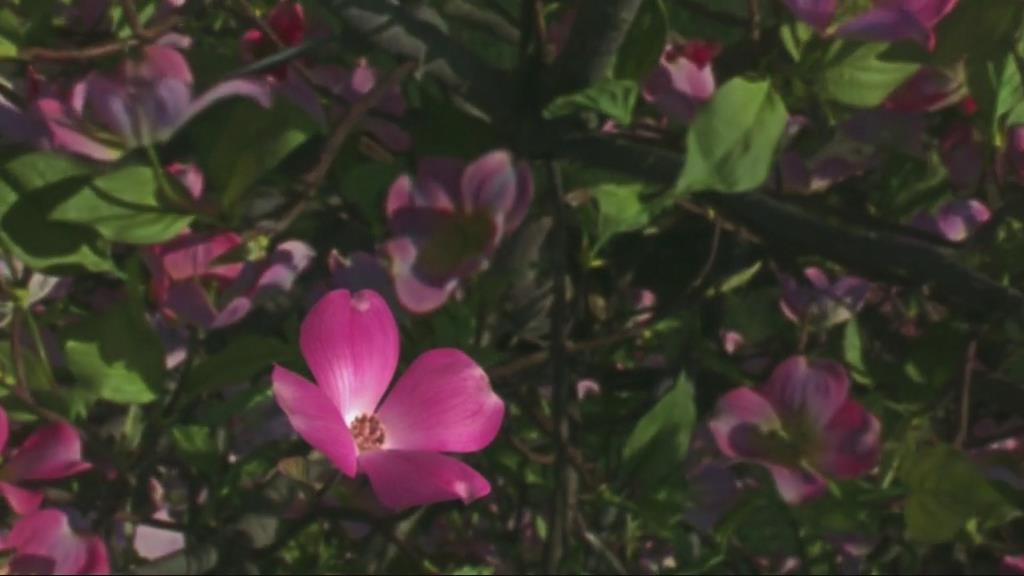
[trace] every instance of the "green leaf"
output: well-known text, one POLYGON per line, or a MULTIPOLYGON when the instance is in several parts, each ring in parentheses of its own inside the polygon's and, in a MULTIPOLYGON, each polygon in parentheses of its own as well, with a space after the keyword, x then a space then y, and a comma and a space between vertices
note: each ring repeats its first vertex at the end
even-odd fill
POLYGON ((610 79, 602 81, 579 92, 560 96, 551 101, 545 108, 543 112, 544 118, 549 119, 561 117, 580 112, 596 112, 609 117, 619 123, 628 125, 631 121, 639 93, 639 88, 636 82, 629 80, 614 80, 610 79))
POLYGON ((910 492, 904 513, 908 538, 921 543, 936 544, 953 540, 971 521, 978 522, 984 529, 996 526, 1020 514, 989 482, 977 468, 965 455, 949 446, 941 445, 910 452, 900 474, 901 479, 908 485, 910 492))
POLYGON ((219 457, 215 439, 210 428, 200 425, 177 425, 172 428, 171 437, 177 450, 185 462, 188 462, 200 470, 209 473, 214 473, 219 466, 219 457))
POLYGON ((87 318, 67 329, 64 348, 69 368, 82 383, 92 389, 101 398, 118 404, 144 404, 155 400, 165 373, 163 347, 160 340, 146 321, 141 309, 128 303, 122 303, 104 312, 87 318))
POLYGON ((638 422, 628 437, 623 450, 624 468, 630 472, 632 478, 646 485, 654 485, 666 475, 679 468, 689 449, 690 438, 696 419, 693 384, 685 373, 681 373, 672 389, 655 404, 638 422))
POLYGON ((144 165, 131 165, 101 176, 82 187, 79 191, 56 206, 49 216, 54 220, 85 225, 95 229, 100 235, 112 241, 136 244, 155 244, 171 239, 184 229, 193 219, 193 215, 171 212, 165 206, 159 188, 160 184, 151 167, 144 165))
POLYGON ((860 330, 856 319, 852 319, 845 324, 842 343, 843 347, 843 357, 846 364, 850 370, 850 374, 854 381, 863 384, 871 384, 872 382, 868 372, 863 353, 863 345, 860 330))
POLYGON ((197 131, 194 143, 211 190, 221 192, 226 206, 234 206, 246 191, 265 174, 270 171, 319 130, 316 124, 305 112, 286 102, 280 101, 270 111, 248 100, 239 99, 222 105, 218 109, 225 112, 197 131))
POLYGON ((768 82, 736 78, 726 83, 698 113, 687 135, 687 152, 684 168, 675 189, 678 194, 710 190, 725 192, 746 192, 755 189, 767 179, 785 128, 788 115, 784 103, 768 82))
POLYGON ((617 234, 643 228, 649 222, 650 214, 648 208, 639 198, 646 188, 644 184, 608 184, 597 186, 589 192, 596 201, 598 209, 597 236, 593 248, 593 252, 597 252, 610 238, 617 234))
POLYGON ((668 38, 668 26, 667 13, 662 0, 644 0, 618 53, 614 69, 614 76, 619 79, 630 80, 642 83, 656 66, 668 38))
POLYGON ((908 62, 895 62, 883 60, 882 55, 890 45, 882 43, 870 43, 866 44, 844 44, 838 47, 828 59, 821 83, 821 90, 824 96, 836 102, 854 107, 869 108, 880 104, 898 87, 920 68, 920 64, 908 62))
POLYGON ((206 393, 218 391, 227 386, 244 382, 256 375, 265 372, 269 373, 273 364, 284 361, 292 355, 291 347, 277 339, 255 335, 245 335, 231 341, 225 349, 199 362, 192 368, 183 384, 183 394, 186 398, 206 393))
POLYGON ((77 158, 65 154, 43 151, 22 154, 11 159, 4 163, 2 171, 4 177, 19 194, 25 194, 74 178, 88 178, 93 172, 93 167, 77 158))
POLYGON ((960 2, 950 14, 941 20, 936 28, 936 46, 930 57, 931 62, 937 64, 951 64, 960 60, 966 55, 970 57, 1004 55, 1013 43, 1013 38, 1020 24, 1023 5, 1017 0, 986 0, 982 2, 974 1, 960 2))

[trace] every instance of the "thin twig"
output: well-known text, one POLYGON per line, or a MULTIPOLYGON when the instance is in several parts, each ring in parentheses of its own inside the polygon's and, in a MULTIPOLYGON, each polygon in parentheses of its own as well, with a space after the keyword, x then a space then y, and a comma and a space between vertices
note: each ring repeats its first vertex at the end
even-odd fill
POLYGON ((720 221, 716 221, 707 260, 697 275, 688 288, 688 292, 695 292, 702 285, 714 266, 719 249, 723 226, 720 221))
POLYGON ((970 418, 970 395, 972 382, 972 378, 976 363, 977 339, 972 339, 969 343, 967 348, 962 383, 962 390, 960 402, 960 410, 959 427, 958 432, 954 441, 954 446, 958 448, 963 448, 965 442, 969 432, 970 418))
POLYGON ((760 42, 761 36, 761 25, 762 19, 760 7, 760 0, 748 0, 748 9, 750 33, 750 38, 755 44, 760 42))
POLYGON ((581 512, 574 515, 575 517, 577 526, 584 541, 610 565, 616 574, 628 574, 629 572, 622 560, 618 558, 615 554, 604 542, 597 534, 590 530, 581 512))
POLYGON ((287 230, 306 209, 325 179, 332 165, 348 138, 359 123, 400 81, 416 67, 416 62, 408 61, 394 69, 365 96, 353 104, 346 114, 334 129, 317 163, 303 180, 304 191, 298 201, 281 217, 268 227, 258 230, 253 234, 263 234, 269 236, 275 236, 287 230))
POLYGON ((131 38, 108 41, 90 46, 70 48, 56 48, 30 47, 19 50, 16 59, 32 61, 33 60, 44 60, 68 62, 85 62, 118 54, 122 54, 139 45, 147 38, 158 38, 176 27, 182 21, 177 17, 171 17, 151 27, 142 30, 142 34, 131 38))
MULTIPOLYGON (((618 332, 579 342, 566 341, 565 346, 566 353, 573 354, 597 350, 618 344, 642 335, 647 329, 647 324, 627 327, 618 332)), ((492 380, 506 380, 527 370, 538 367, 547 362, 550 357, 550 349, 535 352, 488 370, 489 375, 492 380)))

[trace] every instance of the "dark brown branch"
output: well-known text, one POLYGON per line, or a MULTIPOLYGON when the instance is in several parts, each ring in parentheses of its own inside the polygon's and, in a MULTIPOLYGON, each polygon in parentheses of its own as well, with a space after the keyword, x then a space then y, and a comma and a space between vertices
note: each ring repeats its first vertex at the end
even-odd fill
POLYGON ((625 38, 643 0, 601 0, 581 3, 570 35, 565 47, 554 66, 553 74, 550 79, 552 96, 580 90, 604 78, 611 66, 622 42, 625 38))
POLYGON ((18 54, 18 59, 27 60, 46 60, 70 62, 84 62, 127 52, 130 49, 141 44, 145 38, 157 38, 172 30, 180 23, 180 19, 176 17, 171 17, 149 28, 143 29, 141 34, 136 37, 120 40, 114 40, 89 46, 72 48, 54 48, 32 47, 21 49, 18 54))

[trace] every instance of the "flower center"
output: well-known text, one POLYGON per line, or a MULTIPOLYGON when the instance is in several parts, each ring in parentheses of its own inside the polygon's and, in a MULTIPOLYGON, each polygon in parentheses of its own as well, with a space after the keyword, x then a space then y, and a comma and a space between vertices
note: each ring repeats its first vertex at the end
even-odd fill
POLYGON ((361 414, 352 420, 350 427, 351 432, 358 448, 361 452, 379 449, 383 446, 386 437, 384 428, 376 416, 374 415, 361 414))

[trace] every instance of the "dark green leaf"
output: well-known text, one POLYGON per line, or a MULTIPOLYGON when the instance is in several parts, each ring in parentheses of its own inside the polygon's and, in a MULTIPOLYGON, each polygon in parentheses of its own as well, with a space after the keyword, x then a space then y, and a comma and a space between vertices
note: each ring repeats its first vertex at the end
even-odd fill
POLYGON ((629 80, 613 80, 609 79, 598 83, 582 91, 557 97, 546 106, 543 112, 543 116, 548 119, 556 118, 582 112, 595 112, 609 117, 619 123, 627 125, 631 122, 633 113, 639 93, 639 88, 636 82, 629 80))
POLYGON ((618 53, 615 64, 615 78, 632 80, 642 84, 657 64, 668 37, 668 26, 666 9, 662 0, 644 0, 618 53))
POLYGON ((692 382, 685 373, 681 373, 671 390, 664 396, 639 420, 627 439, 623 451, 624 466, 635 480, 648 486, 656 484, 667 474, 679 469, 689 449, 690 438, 696 419, 692 382))
POLYGON ((852 107, 867 108, 874 107, 880 104, 898 87, 920 68, 918 63, 886 61, 882 57, 889 45, 880 43, 858 44, 850 44, 839 46, 828 60, 822 79, 821 89, 824 96, 832 100, 852 107))

